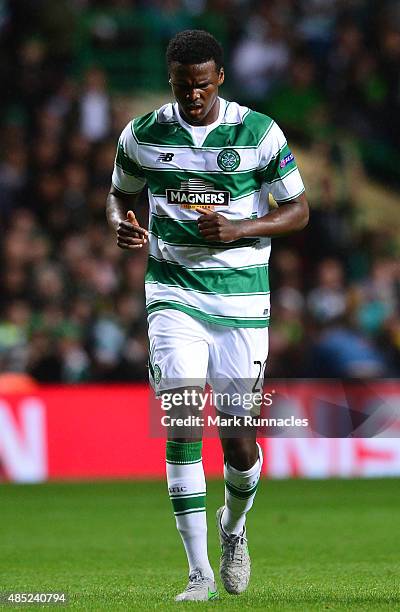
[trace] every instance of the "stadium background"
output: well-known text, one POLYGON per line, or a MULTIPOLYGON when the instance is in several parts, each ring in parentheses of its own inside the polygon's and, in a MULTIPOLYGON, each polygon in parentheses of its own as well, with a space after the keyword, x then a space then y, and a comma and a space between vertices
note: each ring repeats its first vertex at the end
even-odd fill
MULTIPOLYGON (((285 0, 277 3, 236 0, 175 0, 159 1, 105 0, 19 0, 0 4, 1 51, 0 74, 3 85, 1 108, 0 214, 1 218, 0 339, 0 369, 4 372, 24 372, 40 383, 128 382, 146 380, 147 347, 143 289, 146 252, 127 254, 115 247, 115 240, 106 223, 104 211, 118 134, 130 118, 158 106, 169 97, 163 53, 168 40, 178 29, 202 27, 214 33, 225 47, 227 79, 221 93, 273 116, 286 132, 296 154, 307 188, 313 214, 307 230, 291 238, 275 240, 271 264, 272 320, 268 377, 397 377, 400 369, 399 270, 399 218, 398 212, 400 118, 400 9, 396 1, 285 0)), ((145 197, 139 215, 145 224, 147 216, 145 197)))
MULTIPOLYGON (((77 433, 86 417, 88 428, 100 413, 98 384, 145 384, 147 379, 147 344, 143 289, 146 252, 128 253, 119 250, 105 220, 105 205, 118 135, 130 118, 158 106, 170 96, 163 57, 168 39, 183 28, 206 28, 217 36, 225 48, 227 78, 222 93, 273 116, 288 135, 303 174, 312 208, 308 229, 292 237, 275 240, 270 268, 272 288, 272 320, 267 378, 287 379, 397 379, 400 369, 400 294, 398 190, 400 186, 398 141, 400 134, 400 11, 397 3, 326 0, 288 0, 278 3, 232 0, 170 0, 166 2, 118 0, 22 1, 0 3, 1 52, 0 73, 4 88, 1 103, 0 213, 1 217, 0 328, 0 369, 2 373, 2 470, 4 479, 35 480, 31 475, 16 477, 10 466, 10 449, 28 450, 30 435, 41 437, 48 467, 41 479, 53 474, 50 449, 56 435, 49 424, 50 414, 62 415, 62 400, 70 394, 82 406, 74 428, 77 433), (26 409, 22 385, 39 403, 26 409), (42 430, 29 424, 36 419, 43 420, 42 430), (44 416, 28 416, 42 409, 44 416), (21 391, 9 399, 11 390, 21 391)), ((138 387, 111 387, 126 394, 132 409, 119 417, 132 427, 145 418, 147 404, 138 387)), ((369 444, 389 444, 390 466, 382 467, 382 473, 399 471, 399 449, 394 439, 369 444)), ((148 209, 145 194, 137 214, 145 225, 148 209)), ((123 475, 151 474, 134 466, 123 475)), ((104 466, 105 472, 94 473, 87 467, 87 475, 111 475, 104 466)))

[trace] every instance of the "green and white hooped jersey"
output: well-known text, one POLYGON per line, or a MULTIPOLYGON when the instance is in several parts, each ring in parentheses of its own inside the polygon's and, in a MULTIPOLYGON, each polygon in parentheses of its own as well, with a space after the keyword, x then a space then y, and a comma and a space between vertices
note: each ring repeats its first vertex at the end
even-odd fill
POLYGON ((247 238, 228 243, 208 242, 201 237, 197 227, 198 212, 192 209, 196 206, 208 206, 233 221, 260 217, 268 213, 268 192, 280 203, 293 199, 305 190, 292 153, 281 130, 271 118, 220 98, 219 118, 213 125, 198 127, 190 126, 180 117, 177 104, 166 104, 156 111, 134 119, 124 129, 119 140, 112 181, 115 187, 122 192, 132 194, 140 192, 147 183, 149 200, 149 257, 145 283, 148 313, 171 307, 208 322, 234 327, 267 327, 269 322, 269 296, 268 263, 271 245, 269 238, 247 238))

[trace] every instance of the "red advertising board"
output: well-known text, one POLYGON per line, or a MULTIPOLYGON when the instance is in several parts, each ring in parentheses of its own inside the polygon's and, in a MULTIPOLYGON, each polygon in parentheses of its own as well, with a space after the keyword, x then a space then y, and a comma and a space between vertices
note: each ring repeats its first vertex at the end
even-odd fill
MULTIPOLYGON (((147 385, 123 386, 97 386, 48 386, 28 395, 22 394, 2 395, 0 399, 0 479, 30 482, 52 479, 105 478, 150 478, 163 476, 165 472, 165 440, 149 437, 148 398, 149 390, 147 385)), ((212 474, 221 474, 222 456, 218 441, 214 439, 205 441, 208 471, 212 474)))

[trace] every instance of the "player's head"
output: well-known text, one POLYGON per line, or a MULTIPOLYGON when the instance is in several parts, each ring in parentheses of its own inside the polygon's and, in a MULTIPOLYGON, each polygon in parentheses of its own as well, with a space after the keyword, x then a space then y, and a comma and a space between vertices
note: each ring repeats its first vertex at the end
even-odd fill
POLYGON ((179 33, 169 42, 166 54, 170 83, 181 113, 189 123, 200 125, 209 123, 208 117, 216 102, 218 95, 218 89, 224 80, 223 57, 222 47, 212 35, 202 30, 186 30, 179 33))

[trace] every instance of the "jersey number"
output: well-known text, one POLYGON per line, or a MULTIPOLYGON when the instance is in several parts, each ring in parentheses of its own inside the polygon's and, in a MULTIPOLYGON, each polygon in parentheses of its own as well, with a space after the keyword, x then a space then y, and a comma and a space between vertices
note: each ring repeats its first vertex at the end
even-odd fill
POLYGON ((255 359, 254 364, 254 365, 258 366, 259 370, 258 373, 257 378, 253 386, 252 391, 254 393, 260 393, 262 390, 262 383, 264 379, 265 371, 267 360, 263 362, 256 360, 255 359), (258 387, 260 383, 260 388, 258 388, 258 387))

